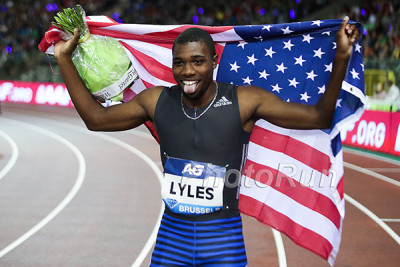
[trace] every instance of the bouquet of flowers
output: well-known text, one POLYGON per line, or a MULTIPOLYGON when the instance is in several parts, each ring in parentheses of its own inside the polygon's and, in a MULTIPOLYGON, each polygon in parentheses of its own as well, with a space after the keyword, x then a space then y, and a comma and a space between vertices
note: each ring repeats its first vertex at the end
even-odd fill
POLYGON ((132 85, 139 77, 122 45, 114 38, 103 36, 90 34, 86 21, 86 14, 79 4, 76 9, 68 8, 63 11, 58 13, 55 17, 55 22, 51 23, 56 27, 59 28, 64 32, 63 40, 67 40, 73 37, 74 28, 78 28, 80 35, 79 43, 72 56, 72 59, 80 76, 91 93, 98 101, 103 102, 107 100, 122 101, 124 90, 132 85))

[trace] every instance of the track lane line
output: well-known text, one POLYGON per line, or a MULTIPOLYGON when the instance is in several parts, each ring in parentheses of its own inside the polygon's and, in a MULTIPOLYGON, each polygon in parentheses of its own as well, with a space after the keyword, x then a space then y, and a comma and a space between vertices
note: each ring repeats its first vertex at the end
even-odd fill
MULTIPOLYGON (((82 127, 75 125, 67 123, 57 121, 50 119, 45 119, 41 118, 41 120, 52 121, 53 125, 57 125, 57 124, 61 127, 72 129, 80 132, 84 134, 88 134, 96 137, 101 138, 107 141, 115 144, 131 152, 136 155, 144 161, 153 171, 156 174, 160 187, 163 175, 156 163, 155 163, 145 154, 139 150, 128 144, 114 137, 98 132, 92 132, 82 127)), ((157 221, 149 237, 146 242, 141 251, 133 263, 131 267, 140 267, 144 260, 151 250, 154 243, 155 243, 158 231, 164 210, 163 202, 161 202, 159 215, 158 216, 157 221)), ((138 134, 136 132, 140 131, 135 131, 135 134, 140 137, 144 137, 148 134, 142 132, 138 134)))
MULTIPOLYGON (((353 198, 346 194, 344 194, 345 200, 347 201, 360 210, 364 213, 374 221, 385 231, 400 245, 400 238, 386 223, 367 208, 353 198)), ((400 187, 400 182, 398 181, 372 171, 350 163, 344 161, 344 167, 346 167, 365 174, 367 175, 381 180, 400 187)), ((375 157, 375 155, 370 155, 365 152, 358 152, 353 153, 354 151, 349 152, 358 155, 376 159, 400 165, 400 163, 396 162, 396 161, 379 157, 375 157)))
POLYGON ((380 219, 385 222, 397 222, 395 223, 400 222, 400 219, 395 219, 385 218, 380 219))
POLYGON ((13 139, 8 135, 2 131, 0 131, 0 136, 2 136, 10 145, 12 149, 11 156, 9 160, 2 170, 0 172, 0 180, 12 169, 17 161, 19 154, 19 150, 17 145, 13 139))
POLYGON ((16 240, 0 251, 0 258, 24 242, 33 235, 41 229, 52 220, 70 203, 77 193, 81 187, 85 177, 86 169, 86 163, 83 156, 79 150, 72 143, 60 136, 52 132, 36 126, 26 123, 10 119, 5 119, 11 124, 18 125, 38 132, 48 136, 60 142, 72 150, 72 151, 76 156, 78 160, 79 166, 77 178, 73 187, 62 201, 45 217, 38 223, 24 234, 16 240))
POLYGON ((400 237, 384 222, 377 216, 372 212, 360 203, 351 197, 349 195, 345 194, 345 200, 352 204, 353 205, 364 213, 374 221, 385 231, 400 245, 400 237))
POLYGON ((383 175, 372 171, 347 162, 344 162, 344 167, 346 167, 354 170, 368 175, 381 180, 392 184, 400 187, 400 181, 398 181, 383 175))
MULTIPOLYGON (((102 133, 96 132, 92 132, 82 127, 73 124, 61 122, 51 119, 40 118, 44 120, 50 121, 55 124, 59 124, 63 127, 71 128, 77 130, 86 134, 90 134, 107 140, 116 144, 141 157, 153 170, 156 174, 161 187, 163 175, 159 168, 157 167, 157 163, 162 163, 160 162, 155 163, 142 152, 128 144, 118 139, 102 133)), ((157 222, 153 230, 144 246, 136 259, 132 265, 132 267, 140 267, 144 260, 151 250, 156 240, 157 235, 158 231, 164 210, 164 206, 161 202, 161 207, 157 222)), ((281 233, 275 229, 271 229, 273 233, 274 239, 277 249, 278 259, 280 267, 287 267, 287 263, 284 245, 281 233)), ((139 137, 150 139, 155 139, 150 135, 152 134, 137 130, 132 130, 130 133, 139 137)))
POLYGON ((287 267, 287 263, 285 250, 281 233, 278 231, 272 228, 272 230, 275 242, 277 249, 278 258, 279 266, 282 267, 287 267))

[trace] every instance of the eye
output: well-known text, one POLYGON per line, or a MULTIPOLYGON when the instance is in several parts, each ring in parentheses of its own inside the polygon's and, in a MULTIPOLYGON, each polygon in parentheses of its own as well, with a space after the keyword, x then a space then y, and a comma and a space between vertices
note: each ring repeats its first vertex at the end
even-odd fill
POLYGON ((181 66, 182 65, 182 61, 180 60, 175 60, 174 62, 173 60, 173 65, 176 66, 181 66))
POLYGON ((195 61, 194 59, 194 64, 199 65, 201 65, 204 61, 205 60, 197 59, 195 61))

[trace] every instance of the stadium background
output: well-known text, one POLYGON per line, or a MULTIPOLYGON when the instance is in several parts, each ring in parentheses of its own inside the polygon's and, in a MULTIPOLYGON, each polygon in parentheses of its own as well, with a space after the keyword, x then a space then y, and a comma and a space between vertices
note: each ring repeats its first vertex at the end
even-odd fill
MULTIPOLYGON (((126 23, 175 24, 229 25, 242 24, 260 24, 292 22, 319 19, 342 18, 345 14, 364 25, 363 39, 363 48, 365 71, 366 93, 372 96, 378 82, 385 84, 387 79, 392 79, 399 85, 400 67, 399 57, 400 47, 400 1, 385 1, 295 0, 266 1, 246 0, 189 1, 185 0, 170 1, 164 0, 155 1, 151 0, 88 1, 4 0, 0 2, 0 80, 19 81, 62 82, 61 76, 53 73, 58 71, 55 61, 39 51, 37 47, 44 33, 48 29, 55 14, 63 8, 75 6, 79 2, 89 15, 104 14, 118 21, 126 23)), ((30 113, 37 116, 41 111, 30 107, 4 105, 3 114, 30 113)), ((354 241, 362 254, 362 246, 357 238, 346 238, 346 230, 341 251, 342 258, 350 259, 352 250, 347 250, 350 239, 354 241)), ((381 196, 366 194, 356 198, 372 207, 383 202, 381 196)), ((66 122, 77 115, 73 111, 45 109, 47 117, 52 113, 61 113, 66 122)), ((393 215, 393 207, 398 198, 383 203, 387 204, 377 210, 391 209, 393 215)), ((365 256, 366 263, 370 258, 375 264, 377 257, 369 247, 365 256)), ((355 187, 349 179, 346 185, 346 192, 350 195, 355 187)), ((20 260, 17 253, 3 259, 9 262, 20 260)), ((387 196, 395 195, 395 190, 381 189, 387 196)), ((338 266, 358 266, 350 263, 338 260, 338 266)), ((351 206, 348 213, 350 220, 356 213, 351 206)), ((399 181, 399 169, 390 176, 399 181)), ((367 169, 372 164, 357 159, 353 163, 363 162, 367 169)), ((392 251, 399 248, 394 246, 388 248, 382 247, 386 251, 392 251)), ((355 180, 367 187, 364 178, 355 180)), ((354 226, 362 230, 358 223, 364 218, 360 218, 354 226)), ((398 225, 392 224, 394 229, 399 232, 398 225)), ((375 182, 371 182, 369 187, 374 187, 375 182)), ((261 235, 254 230, 254 236, 261 235)), ((307 266, 318 266, 311 263, 307 266)), ((357 192, 362 190, 357 186, 357 192)), ((385 260, 384 255, 380 260, 385 260)))

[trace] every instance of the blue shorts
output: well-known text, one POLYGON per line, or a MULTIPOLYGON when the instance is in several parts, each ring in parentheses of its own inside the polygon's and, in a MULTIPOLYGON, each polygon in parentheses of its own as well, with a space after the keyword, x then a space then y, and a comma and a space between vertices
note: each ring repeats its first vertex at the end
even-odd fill
POLYGON ((247 266, 247 261, 242 230, 242 222, 240 216, 228 218, 214 219, 206 221, 188 221, 175 218, 164 213, 161 223, 152 257, 150 266, 154 267, 159 266, 213 266, 240 267, 247 266))

